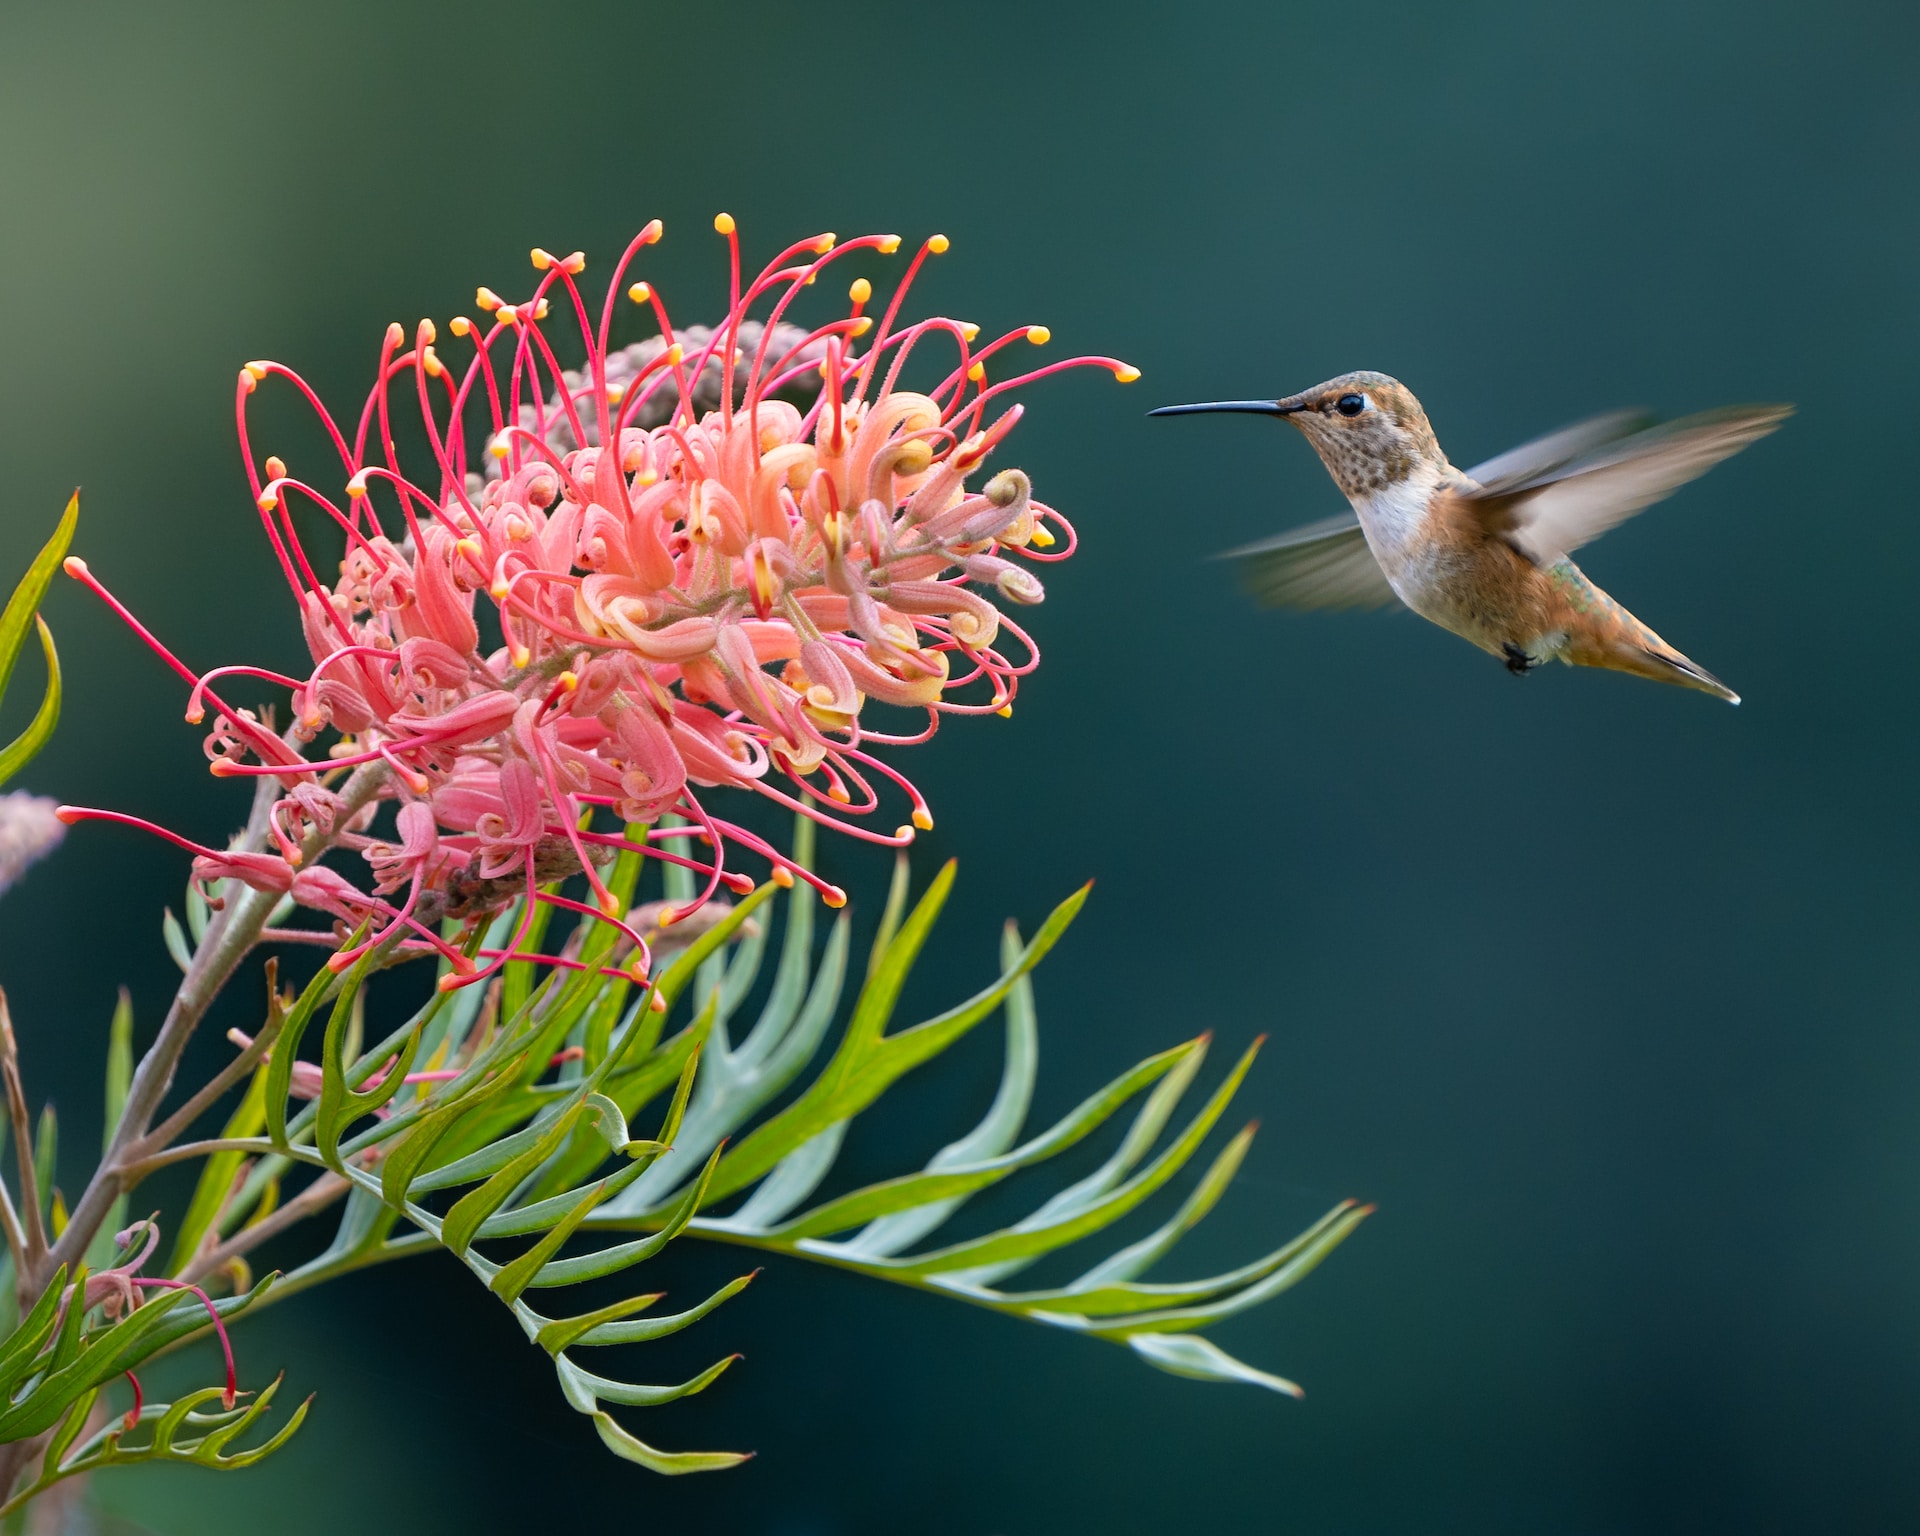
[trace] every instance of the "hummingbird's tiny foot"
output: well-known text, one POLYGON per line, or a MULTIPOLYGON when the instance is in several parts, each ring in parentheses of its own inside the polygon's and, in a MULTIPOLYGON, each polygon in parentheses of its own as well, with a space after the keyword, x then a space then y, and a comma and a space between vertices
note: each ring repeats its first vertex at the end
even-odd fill
POLYGON ((1525 675, 1535 664, 1534 660, 1526 650, 1511 642, 1505 642, 1502 647, 1506 657, 1505 665, 1508 671, 1515 675, 1525 675))

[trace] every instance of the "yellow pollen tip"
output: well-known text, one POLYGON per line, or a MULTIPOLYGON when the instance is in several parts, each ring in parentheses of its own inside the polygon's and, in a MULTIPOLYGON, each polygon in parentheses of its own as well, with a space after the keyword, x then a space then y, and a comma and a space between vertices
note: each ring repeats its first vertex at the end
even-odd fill
POLYGON ((530 259, 535 271, 545 271, 554 265, 555 260, 550 253, 541 248, 535 247, 530 252, 530 259))
POLYGON ((466 537, 457 541, 454 547, 457 553, 464 555, 470 559, 477 561, 482 559, 484 552, 483 546, 476 538, 466 537))
POLYGON ((446 370, 431 347, 423 349, 421 365, 429 376, 438 378, 445 374, 446 370))
POLYGON ((790 869, 783 865, 776 865, 771 869, 770 878, 774 884, 784 889, 792 889, 795 884, 794 877, 790 869))
POLYGON ((816 254, 825 254, 832 250, 837 240, 837 235, 833 232, 823 232, 814 243, 813 248, 816 254))
POLYGON ((679 915, 676 910, 670 907, 664 907, 659 912, 654 921, 655 927, 664 929, 679 920, 679 915))
POLYGON ((827 907, 837 909, 845 906, 847 899, 846 892, 837 886, 830 886, 822 894, 822 900, 827 907))
POLYGON ((497 437, 488 444, 488 452, 497 459, 504 460, 509 456, 510 446, 504 437, 497 437))
POLYGON ((516 668, 523 668, 529 665, 532 659, 530 650, 516 644, 510 648, 510 662, 516 668))
POLYGON ((895 828, 894 837, 904 844, 909 844, 914 840, 915 832, 911 826, 903 824, 895 828))
POLYGON ((1139 369, 1130 365, 1123 364, 1115 370, 1115 377, 1117 381, 1124 384, 1133 382, 1139 379, 1141 374, 1139 369))
POLYGON ((893 254, 897 252, 902 242, 900 236, 896 234, 891 234, 882 238, 876 249, 882 254, 893 254))
POLYGON ((431 345, 437 338, 437 329, 430 318, 423 318, 418 325, 416 332, 416 342, 420 345, 431 345))
POLYGON ((266 459, 264 467, 266 475, 270 480, 276 480, 284 478, 287 472, 287 468, 283 460, 276 455, 271 455, 266 459))
POLYGON ((636 304, 642 304, 647 302, 651 295, 650 286, 644 282, 636 282, 629 289, 627 293, 629 299, 636 304))
POLYGON ((449 321, 449 330, 454 336, 463 338, 470 334, 472 327, 470 320, 464 316, 456 316, 449 321))
POLYGON ((203 722, 205 718, 205 712, 203 708, 195 707, 184 715, 185 722, 191 725, 197 725, 203 722))
POLYGON ((350 499, 358 499, 364 497, 367 493, 368 489, 363 472, 356 474, 350 479, 345 488, 350 499))
POLYGON ((950 247, 950 240, 943 234, 935 234, 927 240, 927 249, 933 254, 944 254, 950 247))
POLYGON ((668 349, 667 358, 670 366, 676 366, 684 362, 684 348, 680 343, 676 342, 668 349))
POLYGON ((850 804, 850 795, 844 787, 836 784, 830 786, 828 790, 829 797, 839 803, 850 804))
POLYGON ((264 380, 269 371, 270 365, 263 361, 249 361, 244 368, 244 372, 256 382, 264 380))
POLYGON ((817 279, 817 274, 810 273, 803 279, 802 286, 813 286, 817 279))
POLYGON ((584 271, 586 264, 586 259, 583 252, 576 251, 569 254, 561 264, 562 268, 570 275, 578 275, 584 271))
POLYGON ((873 322, 870 316, 859 316, 849 331, 850 336, 856 338, 863 336, 872 328, 873 322))
POLYGON ((267 491, 258 498, 257 505, 261 511, 273 511, 279 504, 279 498, 277 494, 271 491, 267 491))
MULTIPOLYGON (((503 578, 490 583, 489 594, 495 602, 504 602, 509 596, 511 589, 510 582, 503 578)), ((517 661, 516 665, 523 664, 517 661)))
POLYGON ((391 348, 398 348, 404 340, 404 328, 397 322, 391 322, 387 328, 385 334, 386 344, 391 348))
POLYGON ((934 823, 930 810, 923 806, 917 806, 912 813, 912 821, 914 826, 923 831, 929 831, 933 829, 934 823))
POLYGON ((963 322, 960 327, 963 337, 969 344, 978 337, 980 329, 979 324, 968 322, 963 322))
POLYGON ((664 228, 663 221, 659 219, 653 219, 645 228, 642 233, 643 243, 652 244, 658 243, 663 236, 664 228))
POLYGON ((608 917, 621 917, 624 912, 624 905, 616 895, 609 891, 601 895, 597 903, 600 911, 608 917))
POLYGON ((463 978, 451 973, 439 978, 436 984, 437 990, 443 993, 447 993, 456 989, 461 983, 463 978))
POLYGON ((545 319, 549 312, 549 300, 542 298, 535 303, 533 317, 536 321, 545 319))
POLYGON ((967 370, 967 378, 976 384, 983 381, 985 377, 985 371, 984 364, 975 361, 967 370))
POLYGON ((1031 542, 1043 549, 1053 546, 1057 541, 1055 537, 1042 526, 1036 523, 1031 536, 1031 542))
POLYGON ((607 398, 610 405, 620 405, 624 399, 626 392, 625 386, 614 382, 607 387, 607 398))
POLYGON ((509 324, 515 324, 519 318, 518 306, 502 303, 497 306, 497 316, 500 320, 509 324))
POLYGON ((571 670, 561 672, 556 679, 556 686, 569 693, 577 690, 580 681, 577 675, 571 670))
POLYGON ((863 277, 854 281, 849 290, 849 298, 855 305, 863 305, 869 301, 872 295, 872 286, 869 280, 863 277))
POLYGON ((1028 328, 1026 338, 1029 343, 1037 346, 1047 344, 1051 338, 1051 331, 1043 325, 1036 325, 1028 328))
POLYGON ((258 382, 252 374, 243 368, 238 375, 238 382, 242 390, 249 395, 256 390, 258 382))
POLYGON ((68 576, 77 579, 82 578, 90 574, 90 569, 83 558, 76 556, 69 556, 63 560, 63 569, 68 576))
POLYGON ((1011 703, 1000 707, 995 713, 1004 718, 1011 718, 1013 713, 1011 703))
POLYGON ((209 771, 212 776, 219 777, 231 776, 233 769, 225 758, 215 758, 209 764, 209 771))
POLYGON ((478 307, 487 312, 492 312, 498 309, 502 302, 497 294, 485 286, 479 286, 476 291, 476 303, 478 307))
POLYGON ((715 232, 723 236, 728 236, 734 234, 736 229, 735 221, 730 214, 723 212, 716 214, 713 225, 715 232))

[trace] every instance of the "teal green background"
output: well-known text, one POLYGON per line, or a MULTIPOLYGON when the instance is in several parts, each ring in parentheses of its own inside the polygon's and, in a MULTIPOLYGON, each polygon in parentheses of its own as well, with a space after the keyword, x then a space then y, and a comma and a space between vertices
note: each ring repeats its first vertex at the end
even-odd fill
MULTIPOLYGON (((1064 350, 1114 352, 1145 370, 1129 389, 1091 373, 1041 385, 1008 451, 1084 536, 1033 620, 1047 659, 1012 721, 955 721, 905 760, 941 818, 927 852, 962 857, 961 884, 917 997, 934 1007, 986 973, 997 928, 1097 876, 1093 904, 1041 976, 1044 1113, 1186 1033, 1273 1037, 1242 1102, 1266 1124, 1241 1185, 1192 1258, 1235 1261, 1350 1194, 1382 1209, 1300 1290, 1218 1332, 1227 1348, 1304 1382, 1304 1402, 1164 1378, 1112 1349, 788 1263, 642 1368, 664 1380, 737 1347, 748 1359, 706 1396, 648 1418, 654 1441, 757 1448, 743 1471, 668 1483, 608 1458, 493 1303, 432 1265, 357 1279, 240 1331, 243 1368, 322 1394, 310 1429, 259 1474, 103 1480, 101 1496, 168 1534, 335 1531, 349 1502, 367 1529, 477 1532, 584 1525, 801 1536, 877 1532, 1900 1532, 1920 1528, 1920 1038, 1916 1027, 1913 621, 1918 85, 1911 6, 1326 4, 1279 5, 75 5, 0 16, 0 533, 14 567, 82 482, 81 553, 194 664, 295 660, 299 641, 240 476, 229 407, 241 360, 282 358, 339 401, 360 398, 386 321, 463 310, 477 282, 524 287, 527 246, 587 250, 599 273, 648 217, 669 228, 645 270, 688 320, 723 294, 718 208, 762 254, 822 228, 952 236, 919 301, 994 328, 1044 320, 1064 350), (1262 419, 1142 420, 1166 402, 1289 392, 1349 368, 1383 368, 1412 386, 1462 464, 1594 410, 1796 400, 1789 427, 1587 552, 1589 575, 1745 696, 1746 706, 1561 668, 1523 679, 1411 617, 1263 615, 1206 555, 1339 506, 1305 444, 1262 419)), ((185 863, 135 835, 88 827, 0 907, 0 959, 33 1085, 61 1103, 68 1188, 83 1179, 114 986, 127 981, 150 1031, 172 975, 158 930, 185 863)), ((64 582, 47 605, 70 668, 69 716, 27 784, 218 838, 243 817, 241 792, 208 779, 176 686, 98 606, 64 582)), ((868 1137, 862 1167, 896 1168, 965 1126, 992 1089, 986 1042, 868 1137)), ((675 1295, 740 1269, 737 1255, 685 1252, 667 1262, 675 1295)), ((870 920, 882 868, 834 853, 870 920)))

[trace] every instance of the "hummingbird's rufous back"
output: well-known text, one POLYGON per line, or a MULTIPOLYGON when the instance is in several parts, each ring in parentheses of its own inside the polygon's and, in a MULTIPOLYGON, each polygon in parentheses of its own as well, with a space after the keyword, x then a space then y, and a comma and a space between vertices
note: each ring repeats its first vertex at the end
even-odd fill
POLYGON ((1300 608, 1377 607, 1398 602, 1500 658, 1517 674, 1549 660, 1606 668, 1705 691, 1737 704, 1739 696, 1652 631, 1591 582, 1569 558, 1572 552, 1777 427, 1793 408, 1782 405, 1731 406, 1655 426, 1643 412, 1618 412, 1563 429, 1463 472, 1448 462, 1416 397, 1385 374, 1355 371, 1280 400, 1214 402, 1161 408, 1150 415, 1229 411, 1283 416, 1307 435, 1353 511, 1229 552, 1241 561, 1251 590, 1266 605, 1300 608))

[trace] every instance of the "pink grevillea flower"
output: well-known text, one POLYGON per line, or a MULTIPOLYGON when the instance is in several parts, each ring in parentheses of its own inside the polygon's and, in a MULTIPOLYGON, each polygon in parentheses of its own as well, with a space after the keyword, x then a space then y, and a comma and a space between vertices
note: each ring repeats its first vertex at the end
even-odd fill
MULTIPOLYGON (((735 849, 772 861, 775 879, 809 878, 837 905, 841 894, 708 806, 720 787, 759 795, 855 837, 898 847, 933 822, 923 798, 877 751, 925 741, 943 714, 1006 714, 1039 653, 1006 609, 1042 600, 1032 565, 1072 553, 1074 530, 1011 468, 972 486, 1022 414, 1009 390, 1069 367, 1096 365, 1129 382, 1138 372, 1113 358, 1081 357, 1022 371, 1010 352, 1050 339, 1037 325, 978 344, 977 327, 947 318, 901 321, 902 300, 941 236, 921 245, 876 323, 868 278, 851 283, 849 312, 806 330, 787 319, 803 290, 855 253, 894 254, 898 236, 820 237, 791 246, 745 282, 733 220, 715 220, 730 249, 730 304, 721 324, 676 333, 660 296, 644 281, 623 292, 658 324, 658 338, 615 350, 609 339, 631 264, 662 232, 650 223, 617 261, 596 315, 577 284, 586 259, 534 251, 535 289, 515 303, 479 289, 480 320, 452 319, 461 358, 441 357, 435 324, 387 330, 373 388, 349 432, 292 369, 250 362, 239 377, 236 420, 264 529, 298 607, 313 670, 297 678, 236 666, 196 676, 163 653, 193 685, 189 719, 216 714, 206 747, 216 775, 273 777, 283 791, 268 822, 277 852, 195 849, 198 873, 284 894, 386 938, 452 955, 435 926, 446 917, 480 921, 531 888, 582 873, 602 914, 618 914, 598 869, 627 838, 591 828, 596 807, 648 828, 644 849, 707 877, 682 919, 719 889, 752 889, 726 862, 735 849), (298 477, 277 456, 256 461, 246 411, 256 388, 275 378, 292 384, 320 416, 337 460, 298 477), (231 673, 290 689, 293 723, 283 736, 214 690, 231 673), (398 803, 392 836, 372 835, 374 805, 347 808, 330 787, 347 767, 377 773, 376 799, 398 803), (411 395, 433 471, 421 479, 402 470, 394 441, 395 390, 411 395), (328 518, 345 552, 326 581, 295 528, 296 504, 328 518), (370 894, 306 858, 316 844, 359 851, 374 875, 370 894), (909 825, 869 824, 897 794, 909 825), (579 340, 555 343, 544 327, 558 313, 579 340), (563 369, 558 354, 584 343, 584 364, 563 369), (908 367, 930 379, 923 393, 900 383, 908 367), (907 716, 876 723, 876 704, 907 716)), ((449 985, 490 974, 513 946, 478 970, 458 955, 449 985)), ((108 596, 79 561, 69 570, 108 596)))

